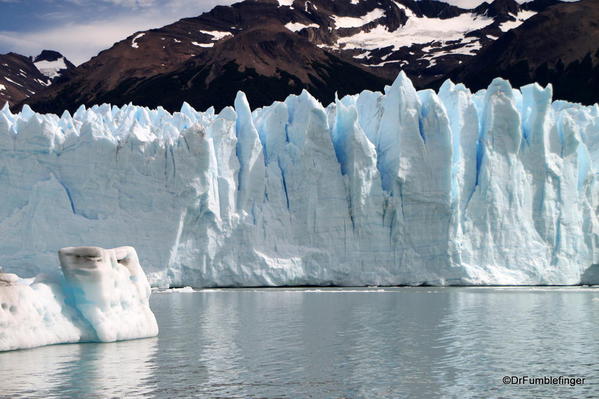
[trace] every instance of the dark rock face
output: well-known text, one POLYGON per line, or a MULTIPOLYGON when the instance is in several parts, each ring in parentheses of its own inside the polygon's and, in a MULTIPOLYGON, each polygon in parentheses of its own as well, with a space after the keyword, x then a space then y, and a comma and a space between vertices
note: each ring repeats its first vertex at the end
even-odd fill
POLYGON ((71 63, 58 52, 49 50, 44 50, 35 58, 28 57, 14 53, 0 55, 0 107, 6 102, 10 104, 16 104, 28 99, 51 84, 67 72, 75 69, 75 66, 71 63), (51 78, 38 69, 35 63, 48 62, 50 66, 54 64, 58 61, 61 66, 64 62, 66 68, 58 72, 56 76, 51 78))
MULTIPOLYGON (((42 52, 32 60, 35 63, 41 61, 47 61, 51 62, 60 60, 63 56, 62 54, 56 51, 50 50, 42 50, 42 52)), ((74 68, 75 66, 67 60, 67 66, 74 68)))
POLYGON ((0 55, 0 107, 6 102, 10 104, 16 104, 28 98, 44 87, 50 84, 50 80, 37 69, 30 58, 14 53, 0 55))
MULTIPOLYGON (((305 89, 310 90, 323 104, 332 101, 336 92, 340 95, 351 94, 365 89, 380 90, 403 69, 419 88, 434 87, 440 79, 453 76, 492 45, 501 42, 505 36, 539 11, 553 5, 558 0, 535 0, 522 6, 514 0, 495 0, 468 11, 436 0, 294 0, 291 6, 282 5, 276 0, 247 0, 230 6, 219 6, 197 17, 184 19, 162 28, 137 33, 115 44, 92 59, 55 80, 51 86, 25 101, 38 111, 59 113, 66 109, 73 111, 82 104, 89 105, 107 102, 118 105, 132 102, 139 105, 156 106, 161 105, 170 110, 178 110, 184 100, 200 110, 212 105, 218 110, 232 103, 237 90, 244 90, 253 106, 265 105, 305 89)), ((548 80, 555 76, 547 72, 548 80)))
POLYGON ((554 5, 529 19, 516 29, 510 30, 469 62, 449 75, 453 80, 463 82, 474 91, 486 87, 494 77, 502 77, 508 79, 516 88, 535 81, 543 85, 551 83, 554 88, 554 97, 561 99, 588 104, 599 102, 599 3, 594 0, 585 0, 575 3, 563 3, 554 5))
POLYGON ((484 15, 491 17, 499 17, 505 20, 513 19, 512 15, 516 15, 520 10, 520 5, 514 0, 495 0, 491 3, 484 3, 474 9, 477 14, 484 15))
MULTIPOLYGON (((120 105, 132 102, 136 104, 154 107, 162 106, 170 110, 179 110, 184 100, 200 110, 213 106, 219 110, 232 103, 238 90, 244 89, 252 106, 268 105, 276 100, 281 100, 293 93, 299 94, 303 89, 307 89, 316 97, 326 103, 333 101, 336 92, 342 95, 358 92, 367 89, 381 90, 388 81, 367 71, 361 66, 347 61, 311 45, 309 41, 285 29, 267 26, 242 32, 233 40, 224 40, 170 71, 145 78, 133 77, 122 79, 110 91, 95 93, 94 103, 110 103, 120 105)), ((60 94, 48 101, 35 103, 35 109, 44 112, 55 112, 59 109, 75 110, 78 103, 76 82, 71 81, 61 87, 60 94)))
POLYGON ((306 39, 285 30, 271 27, 246 31, 239 35, 237 39, 223 42, 170 73, 141 82, 133 89, 131 101, 151 106, 161 105, 169 109, 179 109, 184 100, 201 109, 205 109, 211 106, 220 109, 233 103, 236 94, 240 87, 245 91, 252 106, 262 106, 271 104, 274 100, 282 100, 290 94, 299 94, 304 88, 325 104, 333 102, 335 93, 343 95, 356 93, 366 89, 382 90, 388 81, 368 72, 363 68, 312 46, 306 39), (170 93, 164 99, 159 93, 170 93), (270 63, 271 59, 276 59, 277 63, 270 63), (253 57, 245 57, 250 52, 253 57))

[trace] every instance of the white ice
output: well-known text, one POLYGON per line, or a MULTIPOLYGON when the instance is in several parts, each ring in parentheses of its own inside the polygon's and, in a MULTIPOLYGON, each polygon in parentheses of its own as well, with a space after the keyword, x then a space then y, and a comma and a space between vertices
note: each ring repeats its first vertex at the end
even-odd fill
POLYGON ((318 28, 319 26, 320 25, 314 23, 306 24, 295 22, 290 22, 286 24, 285 23, 285 27, 290 30, 294 32, 297 32, 307 28, 318 28))
POLYGON ((20 114, 12 114, 6 107, 0 114, 0 266, 27 277, 52 268, 55 248, 94 241, 107 248, 127 241, 138 249, 152 285, 165 287, 312 285, 483 284, 576 284, 599 279, 597 241, 599 195, 596 169, 599 153, 599 107, 552 101, 552 89, 533 85, 516 90, 499 78, 487 89, 473 94, 463 86, 446 82, 438 93, 428 90, 417 92, 403 72, 382 94, 368 91, 338 100, 325 108, 307 92, 253 111, 242 93, 231 108, 199 112, 186 104, 176 113, 128 105, 121 108, 102 105, 60 116, 35 114, 27 105, 20 114))
POLYGON ((0 273, 0 351, 28 348, 59 343, 90 342, 106 342, 155 336, 159 333, 156 320, 149 306, 150 286, 137 258, 136 251, 130 247, 122 247, 108 250, 96 247, 63 248, 59 254, 64 275, 55 274, 51 277, 41 275, 33 279, 23 279, 14 274, 0 273))
POLYGON ((41 73, 51 79, 61 75, 61 71, 66 70, 67 68, 64 57, 58 59, 53 61, 48 61, 44 60, 33 63, 41 73))

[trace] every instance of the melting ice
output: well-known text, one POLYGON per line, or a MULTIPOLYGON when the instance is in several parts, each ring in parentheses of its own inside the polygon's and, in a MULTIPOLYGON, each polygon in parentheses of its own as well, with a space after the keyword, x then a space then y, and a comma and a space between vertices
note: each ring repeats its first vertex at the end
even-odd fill
POLYGON ((138 260, 135 249, 126 246, 108 250, 96 247, 79 247, 75 248, 63 248, 59 253, 63 274, 39 275, 34 279, 23 279, 14 274, 0 272, 0 351, 28 348, 50 344, 82 342, 109 342, 154 336, 158 334, 157 322, 149 306, 150 286, 138 260))

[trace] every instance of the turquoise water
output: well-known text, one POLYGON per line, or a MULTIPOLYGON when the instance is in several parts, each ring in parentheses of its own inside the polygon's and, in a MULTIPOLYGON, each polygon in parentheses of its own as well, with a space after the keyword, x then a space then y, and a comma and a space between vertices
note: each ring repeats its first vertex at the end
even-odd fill
POLYGON ((589 397, 599 397, 599 290, 590 288, 397 288, 393 289, 299 289, 209 290, 191 293, 155 293, 150 300, 161 330, 158 338, 108 344, 59 345, 0 354, 0 397, 5 398, 146 398, 204 397, 210 398, 372 398, 589 397), (584 385, 504 385, 501 379, 507 375, 536 377, 551 376, 571 376, 585 378, 584 385))

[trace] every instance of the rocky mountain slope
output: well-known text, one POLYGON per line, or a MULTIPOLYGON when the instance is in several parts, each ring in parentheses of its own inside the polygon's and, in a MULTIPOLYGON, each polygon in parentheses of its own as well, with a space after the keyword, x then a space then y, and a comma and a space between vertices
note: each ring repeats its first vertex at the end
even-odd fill
POLYGON ((0 106, 7 102, 11 104, 15 104, 27 99, 49 85, 54 81, 58 81, 69 72, 75 69, 75 66, 58 52, 47 50, 43 50, 39 55, 34 58, 21 55, 14 53, 0 54, 0 106))
POLYGON ((526 21, 520 28, 509 31, 485 49, 469 63, 451 73, 450 77, 456 81, 464 82, 469 88, 476 90, 486 87, 494 77, 499 76, 510 80, 513 85, 517 87, 535 81, 543 85, 552 83, 554 87, 554 96, 561 99, 588 104, 599 102, 599 2, 595 0, 585 0, 575 3, 566 3, 551 7, 526 21))
POLYGON ((466 64, 484 49, 538 13, 560 2, 556 0, 536 0, 520 5, 514 0, 497 0, 469 10, 432 0, 247 0, 230 6, 219 6, 195 18, 186 18, 165 27, 134 34, 75 69, 69 78, 26 100, 34 109, 45 112, 61 112, 65 109, 74 110, 81 104, 91 105, 106 102, 120 105, 130 102, 150 106, 162 105, 171 110, 179 109, 183 100, 201 109, 214 105, 218 109, 231 104, 237 91, 242 90, 249 94, 249 100, 257 107, 308 88, 321 102, 329 103, 337 92, 341 95, 358 92, 364 89, 379 90, 403 69, 419 88, 428 87, 466 64))
POLYGON ((33 59, 33 63, 39 71, 50 79, 54 81, 69 74, 71 70, 75 69, 75 66, 59 52, 50 50, 43 50, 40 54, 33 59))

